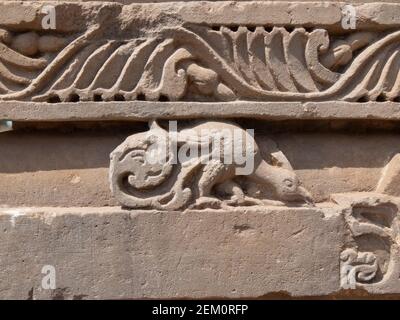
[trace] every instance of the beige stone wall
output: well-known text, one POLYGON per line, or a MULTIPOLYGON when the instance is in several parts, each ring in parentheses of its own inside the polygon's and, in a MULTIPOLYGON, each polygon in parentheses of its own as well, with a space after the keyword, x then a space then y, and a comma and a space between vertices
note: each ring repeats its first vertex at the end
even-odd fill
POLYGON ((396 298, 400 293, 399 190, 400 50, 400 4, 381 1, 351 1, 350 13, 344 10, 345 2, 265 1, 181 1, 177 2, 149 1, 88 2, 82 1, 0 1, 0 121, 12 121, 12 129, 0 124, 0 299, 276 298, 396 298), (48 285, 42 283, 48 269, 48 285))

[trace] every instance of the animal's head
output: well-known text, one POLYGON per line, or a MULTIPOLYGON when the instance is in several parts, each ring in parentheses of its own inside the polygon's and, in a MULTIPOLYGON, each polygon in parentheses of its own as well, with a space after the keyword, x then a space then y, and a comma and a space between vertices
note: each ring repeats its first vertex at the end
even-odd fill
POLYGON ((298 178, 294 171, 283 168, 277 167, 276 169, 275 167, 276 173, 274 176, 274 184, 276 195, 279 199, 292 202, 305 202, 311 204, 314 202, 312 197, 310 193, 303 187, 302 187, 298 178))
POLYGON ((153 148, 160 147, 168 141, 168 132, 164 129, 158 125, 156 121, 151 121, 149 124, 150 130, 145 132, 137 133, 128 137, 126 140, 113 151, 112 154, 123 153, 128 149, 137 150, 143 150, 145 151, 150 150, 153 148))
POLYGON ((135 134, 129 137, 111 153, 111 162, 115 167, 113 170, 119 171, 111 174, 116 174, 124 181, 132 187, 136 189, 149 189, 163 182, 167 177, 172 169, 170 153, 168 142, 168 133, 154 122, 149 131, 141 133, 135 134))

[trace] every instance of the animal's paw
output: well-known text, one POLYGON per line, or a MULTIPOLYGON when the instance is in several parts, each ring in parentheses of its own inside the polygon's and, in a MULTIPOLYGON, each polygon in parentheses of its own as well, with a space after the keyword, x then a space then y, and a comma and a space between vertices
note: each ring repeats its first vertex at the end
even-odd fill
POLYGON ((209 208, 216 209, 220 209, 222 204, 222 201, 216 198, 210 197, 201 197, 196 200, 196 202, 189 208, 194 209, 204 209, 209 208))
POLYGON ((224 201, 224 205, 227 206, 233 206, 237 207, 242 206, 255 206, 264 205, 263 201, 262 200, 251 197, 246 196, 242 197, 232 196, 230 200, 228 200, 224 201))
POLYGON ((231 206, 240 206, 245 205, 246 202, 245 197, 234 195, 228 200, 226 200, 225 199, 224 204, 231 206))
POLYGON ((264 199, 263 202, 262 200, 264 206, 286 206, 286 204, 285 203, 281 201, 275 200, 264 199))
POLYGON ((264 205, 264 202, 260 199, 255 198, 246 196, 245 199, 245 205, 250 206, 260 205, 264 205))

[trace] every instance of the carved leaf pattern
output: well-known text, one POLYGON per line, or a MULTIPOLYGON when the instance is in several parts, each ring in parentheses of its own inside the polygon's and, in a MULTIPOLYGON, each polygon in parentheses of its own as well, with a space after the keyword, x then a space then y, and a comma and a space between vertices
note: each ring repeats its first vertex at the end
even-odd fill
POLYGON ((400 31, 382 35, 363 32, 352 34, 343 40, 330 37, 326 30, 320 29, 309 31, 299 27, 289 31, 284 28, 245 27, 207 26, 190 25, 185 27, 167 28, 148 38, 100 40, 98 29, 93 28, 72 40, 55 55, 44 55, 38 58, 29 57, 10 48, 5 41, 0 42, 0 100, 26 100, 54 102, 75 101, 145 100, 154 101, 177 101, 181 100, 218 101, 243 100, 270 101, 322 101, 333 100, 356 101, 398 101, 400 94, 400 52, 399 47, 400 31))

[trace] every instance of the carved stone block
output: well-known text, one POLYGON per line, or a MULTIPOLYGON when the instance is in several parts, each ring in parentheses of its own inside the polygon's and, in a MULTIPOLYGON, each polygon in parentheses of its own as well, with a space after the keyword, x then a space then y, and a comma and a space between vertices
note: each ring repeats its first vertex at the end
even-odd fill
POLYGON ((219 297, 239 298, 252 297, 324 296, 338 292, 340 288, 340 272, 339 257, 347 229, 341 216, 336 210, 327 209, 328 216, 321 209, 309 208, 262 208, 242 210, 220 211, 211 209, 182 212, 130 211, 113 207, 77 209, 68 208, 28 209, 3 209, 0 218, 0 227, 8 231, 0 235, 2 253, 16 246, 20 248, 11 255, 3 254, 0 260, 1 271, 0 278, 3 287, 2 298, 40 299, 47 298, 78 299, 83 298, 178 298, 191 297, 196 298, 219 297), (51 261, 59 275, 56 290, 41 290, 41 267, 51 261), (26 282, 17 281, 21 274, 33 273, 26 282))
POLYGON ((0 298, 34 299, 173 298, 270 298, 311 297, 338 298, 400 296, 400 163, 399 124, 400 113, 400 4, 368 1, 342 2, 277 1, 137 2, 129 0, 114 2, 0 1, 0 231, 0 298), (48 270, 53 276, 46 285, 42 277, 48 270))

